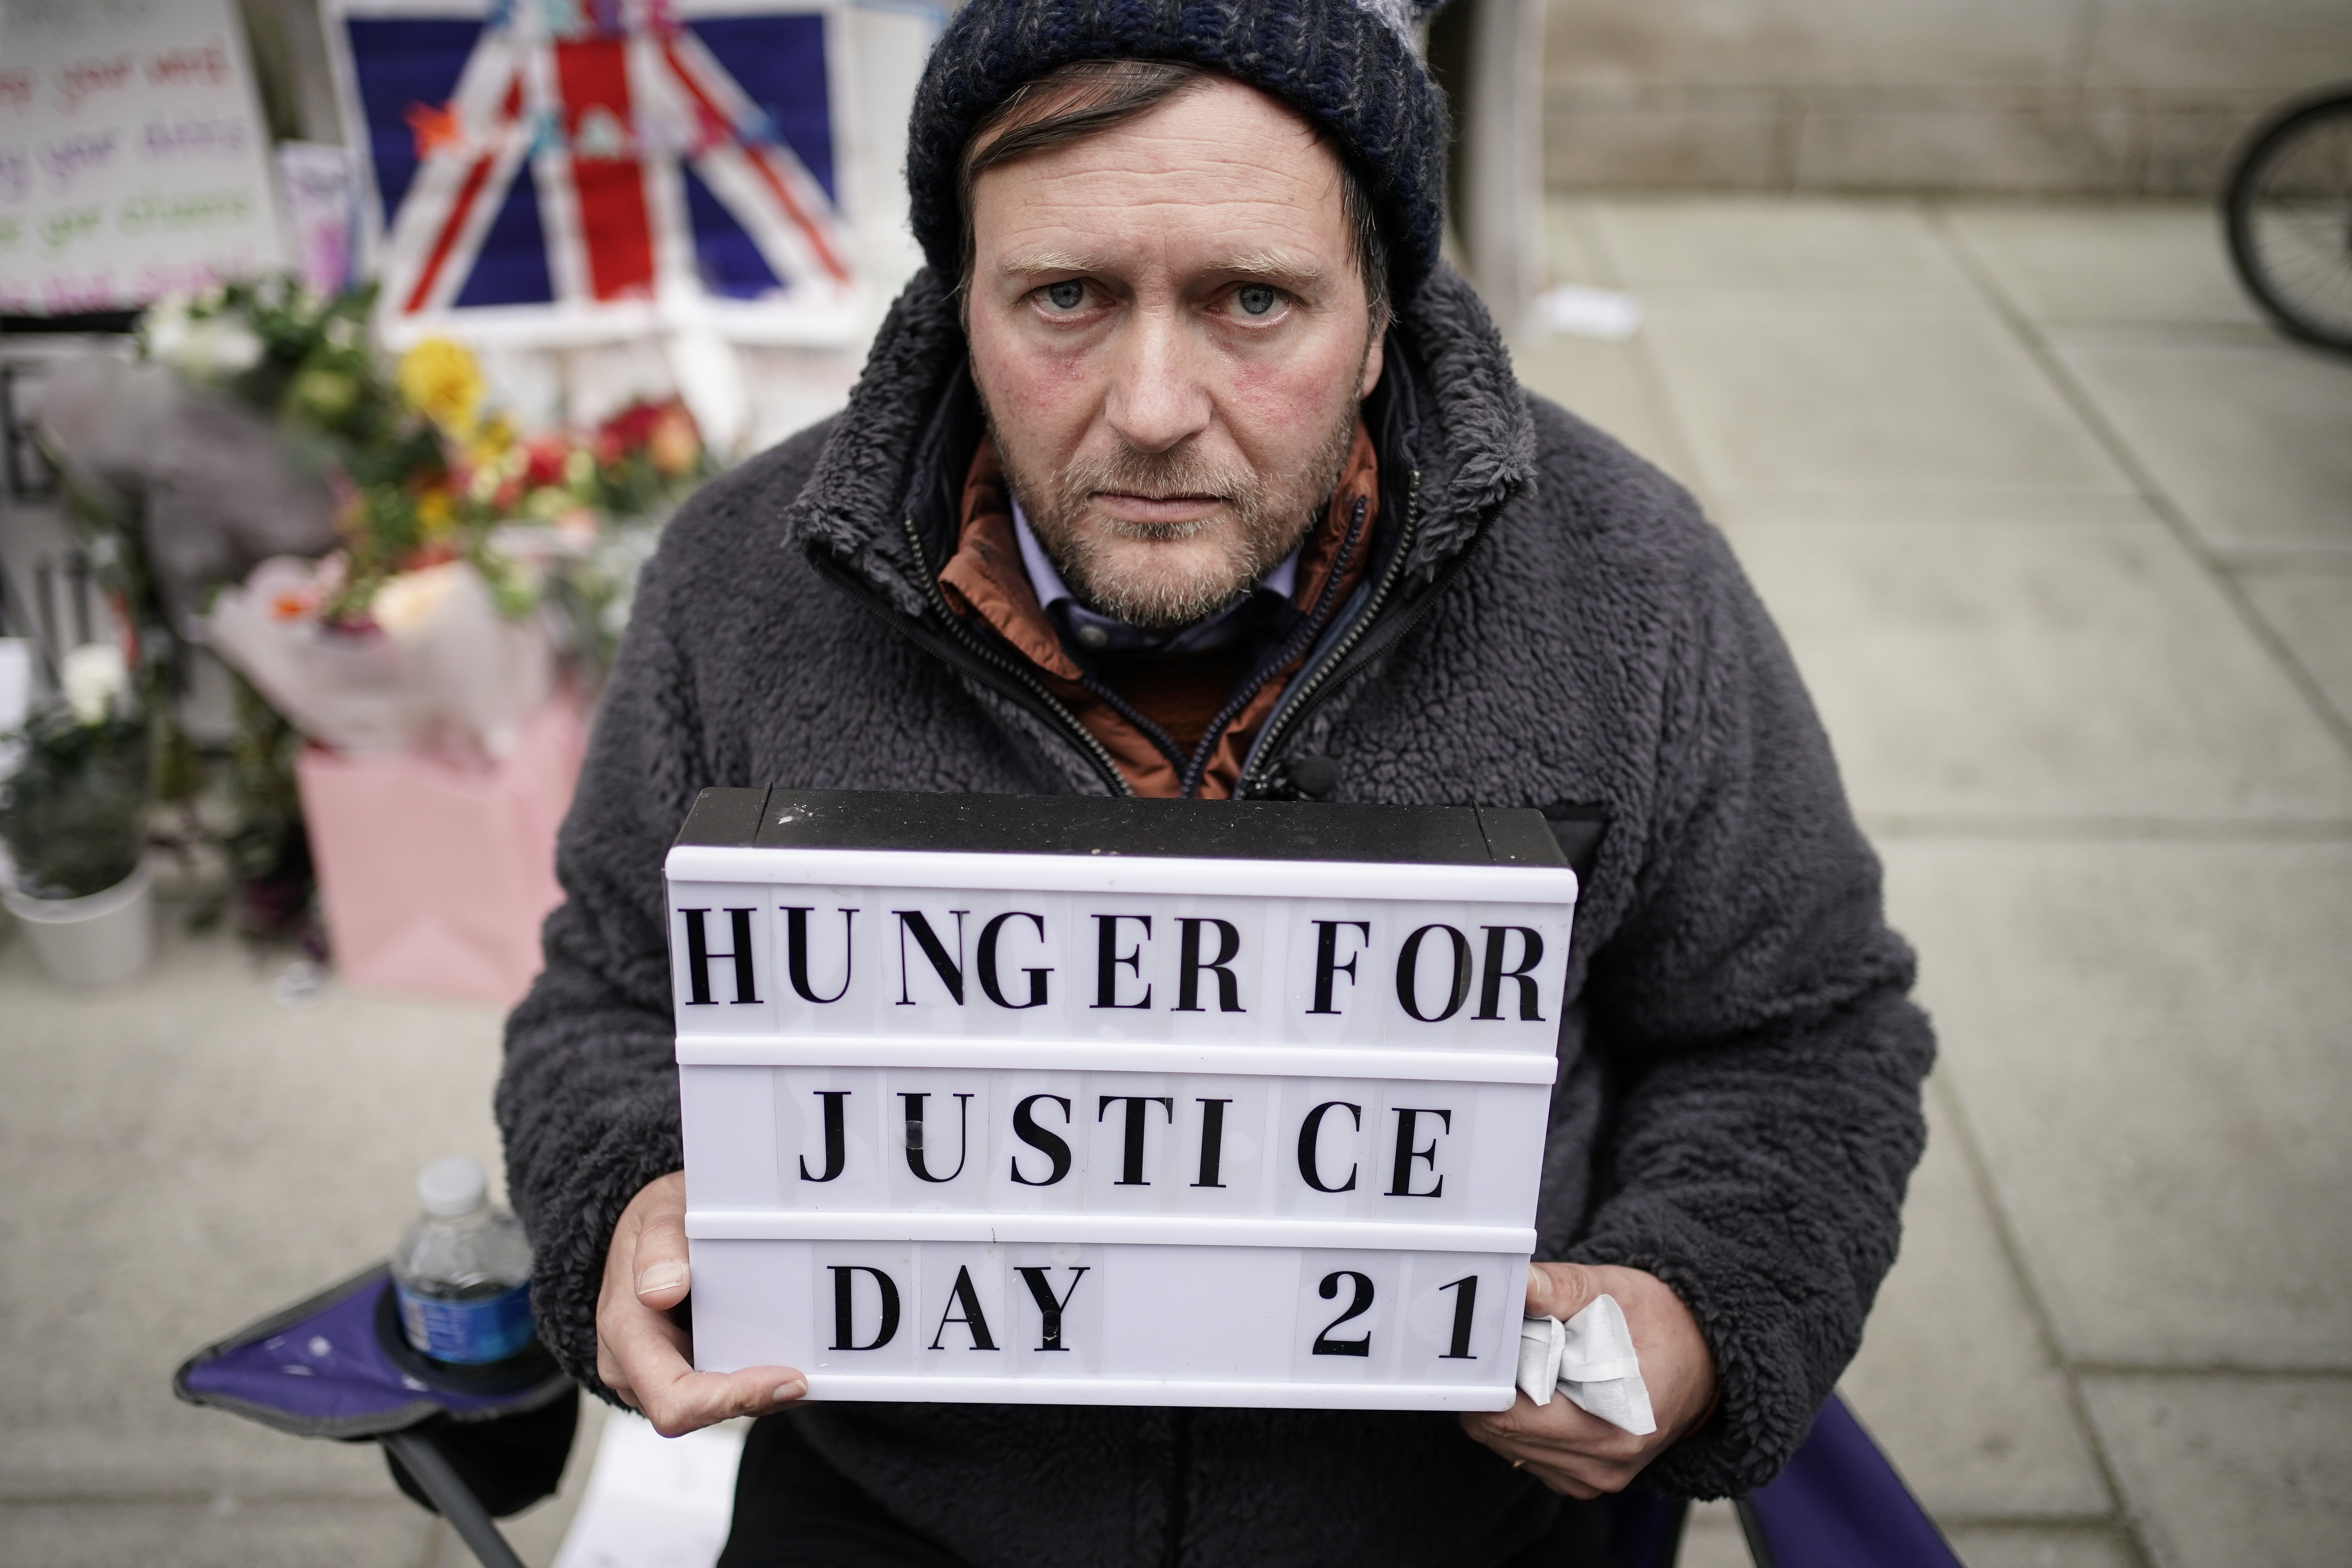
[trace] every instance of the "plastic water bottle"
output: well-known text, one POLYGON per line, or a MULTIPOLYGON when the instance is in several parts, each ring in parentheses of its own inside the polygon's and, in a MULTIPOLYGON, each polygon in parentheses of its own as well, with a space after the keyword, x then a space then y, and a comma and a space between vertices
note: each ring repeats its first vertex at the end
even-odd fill
POLYGON ((402 1237, 391 1264, 404 1332, 410 1344, 425 1356, 443 1363, 479 1364, 501 1361, 525 1349, 535 1338, 530 1302, 530 1248, 518 1220, 488 1204, 486 1173, 478 1161, 454 1155, 425 1165, 416 1181, 424 1215, 402 1237))

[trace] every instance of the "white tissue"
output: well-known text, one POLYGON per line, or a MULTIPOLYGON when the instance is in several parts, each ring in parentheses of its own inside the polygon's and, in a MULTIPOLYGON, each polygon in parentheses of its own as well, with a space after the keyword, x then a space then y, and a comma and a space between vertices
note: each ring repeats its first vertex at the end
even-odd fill
POLYGON ((1538 1406, 1548 1404, 1555 1389, 1582 1409, 1633 1434, 1645 1436, 1656 1431, 1656 1423, 1624 1314, 1612 1296, 1601 1294, 1566 1322, 1551 1317, 1527 1317, 1522 1322, 1517 1384, 1538 1406))

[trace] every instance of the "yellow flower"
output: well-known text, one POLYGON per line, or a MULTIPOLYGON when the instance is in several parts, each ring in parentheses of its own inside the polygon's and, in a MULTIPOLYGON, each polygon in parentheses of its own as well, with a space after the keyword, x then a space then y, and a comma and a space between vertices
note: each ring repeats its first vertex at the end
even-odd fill
POLYGON ((397 384, 404 399, 450 435, 463 440, 472 436, 484 394, 484 381, 477 360, 466 347, 446 339, 429 338, 416 344, 401 357, 397 368, 397 384))
POLYGON ((454 513, 451 495, 445 489, 436 488, 427 491, 419 498, 416 510, 420 531, 425 539, 435 539, 449 533, 454 524, 454 513))
POLYGON ((671 404, 655 422, 648 441, 649 454, 657 471, 670 478, 682 477, 692 469, 702 455, 702 446, 695 421, 682 404, 671 404))
POLYGON ((473 463, 481 468, 497 468, 506 466, 509 458, 519 453, 515 429, 509 418, 501 413, 493 415, 481 422, 478 434, 468 446, 468 456, 473 463))

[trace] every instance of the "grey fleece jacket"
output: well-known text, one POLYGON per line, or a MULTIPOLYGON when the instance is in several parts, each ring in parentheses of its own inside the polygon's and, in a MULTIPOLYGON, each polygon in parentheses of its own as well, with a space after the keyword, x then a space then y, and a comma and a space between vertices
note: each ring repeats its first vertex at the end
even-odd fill
MULTIPOLYGON (((1606 437, 1521 387, 1475 294, 1443 268, 1401 310, 1367 420, 1381 447, 1384 505, 1366 577, 1263 731, 1243 793, 1282 794, 1290 762, 1313 753, 1337 763, 1337 801, 1528 806, 1606 826, 1581 893, 1538 1218, 1538 1257, 1628 1265, 1663 1277, 1696 1313, 1722 1378, 1719 1409, 1645 1473, 1648 1485, 1702 1497, 1752 1490, 1786 1461, 1853 1352, 1897 1241, 1899 1202, 1924 1139, 1917 1088, 1933 1055, 1927 1020, 1906 999, 1913 960, 1882 919, 1878 868, 1846 808, 1830 751, 1787 653, 1722 540, 1681 489, 1606 437)), ((558 854, 567 901, 545 925, 546 971, 510 1020, 498 1104, 513 1195, 536 1250, 534 1300, 546 1342, 593 1391, 595 1293, 616 1214, 644 1184, 682 1163, 660 864, 697 791, 710 784, 1097 795, 1121 787, 986 635, 947 626, 929 583, 951 546, 957 491, 978 430, 952 305, 927 273, 898 302, 846 411, 709 485, 674 521, 646 575, 558 854)), ((815 1449, 902 1521, 972 1564, 1494 1563, 1540 1532, 1558 1501, 1439 1415, 822 1404, 794 1416, 815 1449)))

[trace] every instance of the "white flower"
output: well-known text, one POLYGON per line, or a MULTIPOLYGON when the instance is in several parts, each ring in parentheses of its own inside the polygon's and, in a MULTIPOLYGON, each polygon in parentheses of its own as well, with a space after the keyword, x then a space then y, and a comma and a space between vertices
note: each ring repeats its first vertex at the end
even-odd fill
POLYGON ((186 293, 174 290, 160 297, 149 307, 142 326, 151 339, 159 331, 173 331, 184 329, 189 320, 191 309, 191 299, 186 293))
POLYGON ((77 721, 88 725, 102 722, 129 689, 129 670, 121 648, 112 643, 86 643, 66 654, 60 671, 60 686, 77 721))
POLYGON ((241 321, 226 316, 196 319, 180 311, 150 317, 148 335, 149 352, 153 358, 193 378, 205 380, 236 374, 257 363, 265 351, 261 341, 241 321))
POLYGON ((379 627, 394 637, 411 637, 430 622, 469 571, 461 563, 454 562, 394 576, 380 586, 370 604, 370 616, 379 627))

